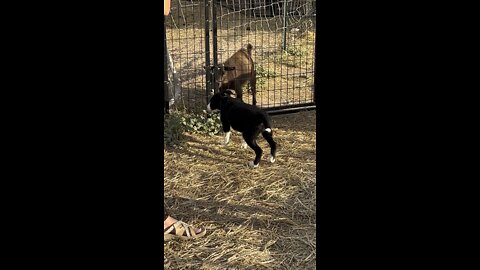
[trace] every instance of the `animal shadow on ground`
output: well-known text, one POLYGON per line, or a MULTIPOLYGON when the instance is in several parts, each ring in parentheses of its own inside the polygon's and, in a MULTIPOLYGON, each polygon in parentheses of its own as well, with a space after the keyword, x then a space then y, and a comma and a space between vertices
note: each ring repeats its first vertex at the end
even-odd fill
POLYGON ((185 135, 185 141, 193 142, 187 146, 189 147, 185 147, 167 148, 170 150, 174 151, 179 154, 183 154, 191 157, 195 157, 195 161, 206 160, 213 161, 219 163, 238 164, 240 161, 240 159, 227 155, 226 152, 222 152, 219 148, 224 147, 219 141, 218 143, 213 145, 211 143, 210 145, 196 139, 190 135, 185 135))

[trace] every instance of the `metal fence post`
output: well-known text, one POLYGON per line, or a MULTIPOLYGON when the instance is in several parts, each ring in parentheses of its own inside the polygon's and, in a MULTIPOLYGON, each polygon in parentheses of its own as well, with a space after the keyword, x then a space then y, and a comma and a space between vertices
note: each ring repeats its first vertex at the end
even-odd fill
POLYGON ((207 105, 209 101, 209 94, 211 87, 212 80, 210 64, 210 47, 209 22, 210 24, 209 17, 209 4, 210 0, 205 0, 205 11, 204 9, 205 15, 205 60, 206 82, 206 94, 205 99, 206 97, 206 101, 207 105))
POLYGON ((213 79, 212 81, 214 85, 213 84, 214 92, 217 93, 218 91, 218 83, 216 82, 217 76, 216 76, 219 71, 218 68, 218 54, 217 33, 217 17, 216 13, 215 0, 212 0, 212 22, 213 42, 213 73, 213 79))
POLYGON ((283 40, 283 49, 285 52, 286 48, 286 41, 287 23, 286 19, 287 9, 287 0, 284 0, 283 7, 283 40))
POLYGON ((318 45, 319 43, 317 35, 317 31, 315 31, 315 36, 314 55, 314 63, 313 76, 314 74, 313 83, 313 102, 316 106, 317 101, 316 99, 317 95, 318 77, 321 75, 317 74, 317 73, 319 69, 318 68, 319 65, 318 60, 317 49, 319 48, 318 45))
POLYGON ((165 15, 163 18, 164 35, 163 40, 164 38, 164 65, 163 63, 164 71, 164 80, 163 95, 164 101, 163 99, 165 113, 169 115, 169 93, 168 89, 170 84, 169 85, 168 75, 167 56, 167 45, 166 32, 165 15))

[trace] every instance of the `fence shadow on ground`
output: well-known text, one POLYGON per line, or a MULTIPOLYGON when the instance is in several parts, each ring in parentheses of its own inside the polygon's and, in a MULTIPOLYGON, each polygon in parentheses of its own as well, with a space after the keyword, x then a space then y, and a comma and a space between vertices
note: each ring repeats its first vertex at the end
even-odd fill
POLYGON ((207 104, 206 95, 204 88, 194 87, 191 88, 187 87, 181 87, 181 98, 176 98, 173 106, 171 106, 171 110, 182 110, 180 111, 186 110, 193 113, 199 113, 206 109, 207 104))
POLYGON ((298 112, 289 114, 273 115, 271 116, 274 128, 275 129, 279 129, 291 131, 302 132, 316 132, 316 116, 317 110, 302 111, 298 112))

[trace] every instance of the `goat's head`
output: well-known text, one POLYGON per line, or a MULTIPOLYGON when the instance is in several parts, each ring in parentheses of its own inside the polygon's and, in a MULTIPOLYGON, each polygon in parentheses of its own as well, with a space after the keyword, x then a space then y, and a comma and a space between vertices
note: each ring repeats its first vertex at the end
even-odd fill
POLYGON ((220 64, 219 63, 217 72, 213 73, 215 74, 215 81, 218 85, 218 87, 219 89, 224 81, 224 77, 227 72, 235 70, 235 67, 233 66, 225 66, 224 64, 220 64))

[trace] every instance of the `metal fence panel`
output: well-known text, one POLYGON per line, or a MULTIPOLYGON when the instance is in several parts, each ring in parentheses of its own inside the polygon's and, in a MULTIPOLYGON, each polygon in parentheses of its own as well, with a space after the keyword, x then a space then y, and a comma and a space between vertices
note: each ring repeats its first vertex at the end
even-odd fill
MULTIPOLYGON (((314 94, 315 28, 315 1, 311 0, 172 0, 172 12, 167 21, 167 41, 176 75, 176 93, 180 93, 175 99, 175 106, 192 111, 203 110, 206 105, 209 89, 213 87, 210 83, 211 78, 209 72, 206 73, 204 67, 214 66, 223 62, 238 50, 249 43, 253 45, 253 58, 256 67, 257 83, 257 105, 269 111, 284 110, 294 107, 310 107, 314 104, 314 94)), ((252 103, 252 98, 245 87, 242 98, 248 103, 252 103)))
MULTIPOLYGON (((219 62, 223 62, 240 48, 245 47, 248 42, 254 47, 253 58, 256 66, 257 80, 257 105, 263 108, 272 109, 307 105, 311 105, 314 101, 313 84, 314 80, 315 24, 315 16, 314 1, 307 0, 214 0, 216 4, 217 24, 218 24, 217 35, 219 62)), ((251 95, 244 95, 244 101, 251 104, 251 95)))
POLYGON ((170 98, 175 100, 171 104, 173 108, 195 111, 206 107, 206 94, 207 84, 205 71, 207 52, 205 44, 206 40, 205 26, 206 22, 205 10, 210 7, 204 4, 210 0, 172 0, 171 5, 171 13, 166 19, 167 47, 170 60, 169 80, 171 81, 170 98))

